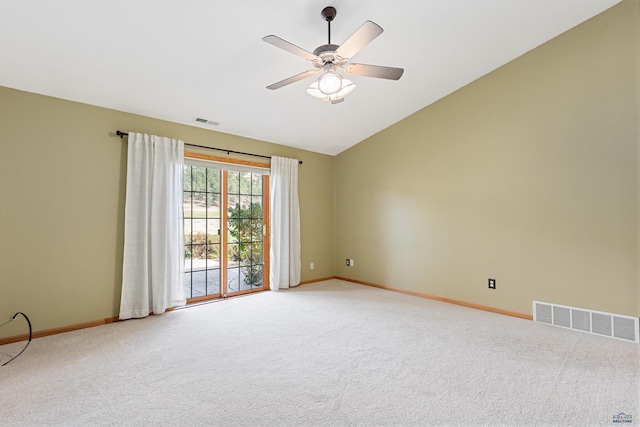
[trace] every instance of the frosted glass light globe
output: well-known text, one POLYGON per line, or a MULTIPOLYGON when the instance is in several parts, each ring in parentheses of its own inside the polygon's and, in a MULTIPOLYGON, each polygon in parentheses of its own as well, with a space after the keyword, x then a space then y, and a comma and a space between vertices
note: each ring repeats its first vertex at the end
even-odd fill
POLYGON ((330 95, 336 93, 342 88, 342 78, 337 74, 333 72, 328 72, 323 74, 318 81, 318 88, 323 94, 330 95))

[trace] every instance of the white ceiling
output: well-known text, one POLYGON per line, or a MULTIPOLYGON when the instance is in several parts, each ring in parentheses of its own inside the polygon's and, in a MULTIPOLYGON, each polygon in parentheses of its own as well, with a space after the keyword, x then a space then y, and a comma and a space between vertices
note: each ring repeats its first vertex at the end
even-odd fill
POLYGON ((332 0, 209 1, 197 0, 26 0, 14 1, 0 1, 0 85, 104 107, 333 155, 350 147, 621 1, 617 0, 371 0, 364 1, 332 0), (342 103, 334 105, 311 98, 305 91, 313 77, 271 92, 265 86, 314 67, 308 62, 260 40, 271 33, 310 51, 327 42, 327 26, 319 12, 330 4, 338 10, 332 26, 332 42, 340 44, 366 20, 375 21, 385 32, 352 58, 354 62, 405 68, 405 73, 399 81, 352 76, 358 88, 342 103), (192 122, 196 116, 221 123, 216 128, 192 122))

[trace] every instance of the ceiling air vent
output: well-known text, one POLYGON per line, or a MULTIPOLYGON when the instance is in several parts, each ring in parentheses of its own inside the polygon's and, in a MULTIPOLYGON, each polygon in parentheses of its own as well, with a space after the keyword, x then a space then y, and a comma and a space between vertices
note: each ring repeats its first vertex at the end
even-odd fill
POLYGON ((533 301, 533 305, 534 321, 545 323, 552 325, 580 331, 640 343, 639 318, 578 308, 536 301, 533 301))
POLYGON ((196 122, 208 125, 215 126, 217 126, 221 123, 217 122, 203 118, 197 117, 195 117, 194 120, 196 122))

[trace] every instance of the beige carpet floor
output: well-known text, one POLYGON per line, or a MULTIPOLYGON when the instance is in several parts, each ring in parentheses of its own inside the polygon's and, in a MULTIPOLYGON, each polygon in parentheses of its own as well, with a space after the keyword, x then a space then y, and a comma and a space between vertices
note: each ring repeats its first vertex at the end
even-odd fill
MULTIPOLYGON (((268 292, 180 310, 140 320, 131 320, 34 340, 24 354, 0 370, 0 426, 70 425, 161 426, 320 426, 535 425, 615 425, 616 416, 622 413, 635 425, 640 424, 640 345, 335 280, 278 292, 268 292)), ((2 361, 20 349, 19 343, 0 347, 2 361)))

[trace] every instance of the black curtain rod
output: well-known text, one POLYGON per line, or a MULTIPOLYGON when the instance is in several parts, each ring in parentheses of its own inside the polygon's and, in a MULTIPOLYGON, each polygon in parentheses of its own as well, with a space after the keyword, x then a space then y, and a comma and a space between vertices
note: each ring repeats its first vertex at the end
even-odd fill
MULTIPOLYGON (((212 147, 198 145, 186 143, 183 144, 187 146, 199 148, 224 152, 228 154, 232 153, 262 158, 271 159, 271 156, 267 156, 256 154, 237 151, 212 147)), ((124 136, 128 136, 128 133, 117 130, 115 134, 122 139, 124 136)), ((303 164, 303 162, 299 160, 299 164, 303 164)))

